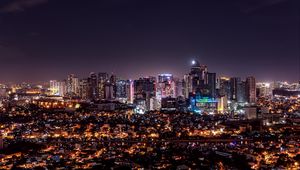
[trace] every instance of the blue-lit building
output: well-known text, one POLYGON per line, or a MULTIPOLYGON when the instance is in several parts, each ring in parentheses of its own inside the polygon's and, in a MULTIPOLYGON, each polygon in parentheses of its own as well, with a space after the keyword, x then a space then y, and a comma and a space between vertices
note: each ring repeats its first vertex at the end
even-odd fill
POLYGON ((208 97, 204 96, 201 96, 200 93, 196 93, 196 95, 190 96, 189 101, 189 110, 192 112, 200 114, 212 114, 217 112, 218 102, 215 98, 208 97))

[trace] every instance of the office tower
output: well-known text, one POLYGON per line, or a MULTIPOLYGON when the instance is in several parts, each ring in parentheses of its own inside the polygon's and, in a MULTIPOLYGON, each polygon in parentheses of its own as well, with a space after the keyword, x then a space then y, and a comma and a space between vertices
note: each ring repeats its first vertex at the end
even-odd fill
POLYGON ((190 73, 184 77, 184 96, 187 97, 187 93, 189 93, 188 97, 193 96, 194 96, 198 93, 202 96, 206 97, 215 98, 216 96, 216 73, 209 73, 206 65, 200 65, 198 61, 193 61, 190 73))
POLYGON ((56 80, 50 80, 50 86, 49 91, 50 89, 50 95, 58 95, 59 89, 59 82, 56 80))
POLYGON ((80 83, 80 96, 81 98, 87 100, 85 99, 89 99, 89 88, 88 79, 81 79, 79 85, 80 83))
POLYGON ((246 92, 246 82, 244 81, 239 81, 237 85, 237 88, 236 101, 240 103, 245 103, 247 101, 246 92))
POLYGON ((190 74, 186 74, 185 76, 184 74, 183 83, 183 95, 185 99, 189 98, 189 95, 192 91, 192 87, 190 78, 192 78, 188 75, 190 74))
POLYGON ((175 84, 174 79, 172 74, 159 74, 156 88, 156 94, 157 106, 158 108, 156 109, 160 109, 161 106, 161 102, 163 98, 172 97, 174 98, 176 96, 175 93, 175 84))
POLYGON ((68 74, 67 83, 67 94, 70 96, 78 96, 79 94, 79 81, 78 76, 77 78, 74 74, 70 74, 69 76, 68 74))
POLYGON ((135 103, 144 103, 145 105, 145 110, 149 111, 150 110, 151 110, 154 104, 152 103, 154 102, 153 98, 155 98, 156 94, 156 78, 154 77, 151 77, 147 78, 141 78, 137 80, 134 80, 134 97, 135 103))
POLYGON ((106 82, 104 88, 105 86, 105 95, 104 95, 106 100, 114 100, 115 98, 115 87, 112 83, 108 82, 106 82))
POLYGON ((251 76, 252 77, 247 77, 246 80, 246 95, 249 103, 251 104, 255 104, 256 102, 256 85, 255 78, 251 76))
POLYGON ((91 73, 90 74, 90 75, 88 79, 88 98, 91 99, 97 99, 99 95, 98 92, 98 79, 97 75, 93 72, 91 73))
POLYGON ((116 85, 117 79, 116 75, 111 74, 113 75, 110 76, 109 83, 111 87, 110 88, 112 94, 111 98, 112 96, 112 99, 115 99, 116 97, 116 85))
POLYGON ((109 75, 106 73, 99 73, 98 76, 98 88, 99 98, 100 100, 105 99, 105 85, 109 80, 109 75))
POLYGON ((134 81, 130 80, 128 80, 129 86, 127 89, 128 90, 127 94, 129 94, 128 98, 128 102, 132 104, 134 100, 134 81))
POLYGON ((161 74, 159 75, 158 76, 157 89, 157 93, 159 93, 159 98, 172 97, 176 97, 175 84, 175 82, 172 74, 161 74))
POLYGON ((114 84, 115 86, 117 79, 116 75, 112 74, 110 78, 110 83, 114 84))
POLYGON ((62 96, 62 97, 66 95, 67 91, 66 93, 66 85, 65 81, 50 80, 50 86, 49 91, 50 89, 50 95, 62 96))
POLYGON ((230 99, 231 95, 230 80, 229 78, 225 77, 220 77, 218 81, 219 86, 218 88, 219 96, 227 96, 227 99, 230 99))
POLYGON ((116 85, 116 99, 120 101, 121 102, 128 102, 130 103, 132 99, 131 93, 133 92, 131 90, 132 86, 132 81, 128 80, 117 80, 116 85))
POLYGON ((203 65, 200 65, 198 61, 193 61, 192 64, 191 71, 189 75, 190 78, 189 78, 191 89, 191 93, 196 94, 196 93, 200 93, 202 95, 206 94, 207 91, 203 90, 205 89, 205 84, 207 84, 207 66, 203 65))
POLYGON ((183 80, 182 80, 178 78, 174 78, 175 86, 175 97, 184 97, 184 85, 183 80))
POLYGON ((207 73, 207 82, 206 80, 207 84, 207 89, 209 92, 208 97, 215 98, 216 98, 216 73, 207 73))
POLYGON ((231 96, 229 97, 231 101, 235 101, 235 102, 237 101, 238 85, 241 81, 241 78, 237 77, 233 77, 231 78, 230 79, 230 92, 231 96))
POLYGON ((58 95, 64 97, 67 93, 66 81, 64 79, 63 81, 59 81, 58 84, 58 95))
POLYGON ((227 111, 228 105, 227 96, 226 95, 224 96, 220 96, 218 99, 218 104, 217 102, 218 108, 218 112, 223 114, 224 113, 227 111))

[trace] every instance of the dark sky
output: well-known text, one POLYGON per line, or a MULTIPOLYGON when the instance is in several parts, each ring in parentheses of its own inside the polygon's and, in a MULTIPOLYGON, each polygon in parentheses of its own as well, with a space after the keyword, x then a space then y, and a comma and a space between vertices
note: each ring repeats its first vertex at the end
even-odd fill
POLYGON ((97 72, 113 72, 124 78, 136 78, 140 76, 155 75, 166 72, 181 76, 189 71, 189 66, 192 59, 198 59, 201 64, 206 64, 211 72, 215 72, 219 75, 240 76, 254 75, 259 80, 280 80, 295 81, 299 79, 300 35, 299 30, 300 0, 295 0, 0 0, 0 81, 45 81, 51 79, 64 79, 68 73, 75 73, 81 77, 86 76, 92 71, 97 72))

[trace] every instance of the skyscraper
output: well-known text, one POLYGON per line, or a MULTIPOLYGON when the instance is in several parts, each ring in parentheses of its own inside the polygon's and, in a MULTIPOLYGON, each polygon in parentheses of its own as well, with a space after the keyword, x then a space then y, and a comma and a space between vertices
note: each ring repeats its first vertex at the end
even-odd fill
POLYGON ((105 85, 109 79, 109 75, 106 73, 99 73, 98 76, 98 90, 99 98, 100 100, 105 99, 105 85))
POLYGON ((255 78, 251 76, 249 77, 247 77, 246 80, 246 95, 249 103, 251 104, 255 104, 256 102, 256 85, 255 78))
POLYGON ((157 93, 159 93, 159 97, 161 98, 172 97, 176 97, 175 84, 175 82, 172 74, 162 74, 158 75, 157 89, 157 93))
POLYGON ((188 92, 190 97, 190 95, 194 96, 197 92, 198 93, 202 96, 214 98, 216 97, 216 73, 209 73, 206 65, 200 65, 198 61, 193 61, 190 73, 184 77, 184 95, 187 96, 187 92, 188 92))
POLYGON ((91 73, 90 74, 90 75, 88 79, 88 98, 91 99, 97 99, 99 95, 98 94, 98 79, 97 75, 93 72, 91 73))
POLYGON ((237 88, 236 101, 240 103, 245 103, 247 101, 246 92, 246 82, 244 81, 239 81, 237 85, 237 88))
POLYGON ((192 64, 191 71, 189 75, 190 76, 189 81, 191 88, 191 93, 196 94, 196 93, 200 93, 201 95, 205 95, 203 94, 207 93, 204 89, 205 84, 207 84, 207 66, 203 65, 200 65, 198 61, 193 61, 192 64))
POLYGON ((81 98, 87 100, 85 99, 89 99, 89 95, 88 92, 89 92, 89 88, 88 79, 81 79, 79 85, 80 83, 80 96, 81 98))
POLYGON ((67 91, 66 80, 62 80, 64 81, 59 81, 58 84, 58 95, 64 97, 67 93, 67 91))
POLYGON ((49 88, 51 96, 52 95, 58 95, 59 89, 59 84, 57 80, 50 80, 50 88, 49 88))
POLYGON ((212 98, 216 98, 216 73, 207 73, 207 82, 206 80, 207 84, 207 88, 209 92, 209 95, 208 96, 212 98))
POLYGON ((143 103, 146 105, 144 106, 146 110, 151 110, 153 105, 153 102, 155 98, 156 94, 156 78, 154 77, 151 77, 147 78, 141 78, 137 80, 134 81, 134 95, 135 103, 143 103), (145 102, 142 102, 143 101, 145 102))
POLYGON ((240 77, 233 77, 231 78, 230 79, 230 95, 232 96, 229 96, 229 99, 232 101, 237 101, 238 85, 239 83, 240 85, 241 79, 240 77))
POLYGON ((232 95, 231 94, 230 82, 231 82, 229 78, 225 77, 220 77, 218 81, 219 86, 218 89, 219 89, 218 91, 220 96, 227 96, 227 99, 230 99, 232 95))
POLYGON ((132 100, 131 95, 132 91, 131 93, 132 82, 129 80, 117 80, 116 85, 116 99, 122 102, 127 102, 132 103, 131 100, 132 100))
POLYGON ((69 76, 68 74, 67 83, 67 94, 70 96, 79 96, 79 81, 78 76, 77 78, 74 74, 70 74, 69 76))

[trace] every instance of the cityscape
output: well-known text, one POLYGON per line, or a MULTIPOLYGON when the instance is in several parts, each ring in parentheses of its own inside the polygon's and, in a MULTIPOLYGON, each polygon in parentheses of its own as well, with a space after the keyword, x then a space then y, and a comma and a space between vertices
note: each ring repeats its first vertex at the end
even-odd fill
POLYGON ((1 0, 0 5, 0 169, 25 170, 72 170, 91 169, 116 170, 120 169, 151 170, 300 170, 300 50, 299 0, 233 0, 229 1, 169 0, 108 0, 87 1, 81 0, 1 0))
POLYGON ((215 73, 210 72, 207 66, 201 64, 196 60, 192 60, 190 67, 190 72, 182 78, 178 78, 169 73, 164 73, 157 76, 144 77, 134 80, 122 80, 116 75, 103 72, 97 73, 93 72, 86 78, 80 78, 73 74, 69 74, 65 80, 51 80, 45 85, 38 85, 25 83, 8 85, 1 84, 1 116, 0 165, 5 169, 17 168, 30 169, 41 167, 53 168, 98 169, 116 168, 145 169, 195 169, 199 168, 208 169, 298 169, 300 158, 299 142, 300 104, 300 84, 283 82, 256 82, 255 77, 250 76, 243 79, 239 77, 217 77, 215 73))

